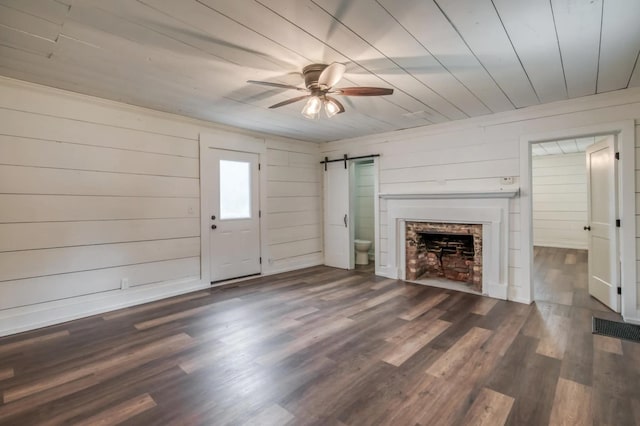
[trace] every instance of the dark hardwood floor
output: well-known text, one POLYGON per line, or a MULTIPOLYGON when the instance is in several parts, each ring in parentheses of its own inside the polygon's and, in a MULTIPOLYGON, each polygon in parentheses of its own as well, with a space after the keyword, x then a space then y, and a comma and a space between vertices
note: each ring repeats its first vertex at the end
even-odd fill
POLYGON ((367 271, 343 271, 322 266, 195 293, 0 339, 0 423, 15 425, 47 424, 214 425, 405 425, 428 424, 521 425, 576 424, 640 425, 640 345, 590 334, 592 314, 619 319, 586 294, 586 267, 584 253, 573 250, 535 249, 538 302, 530 306, 376 277, 367 271))

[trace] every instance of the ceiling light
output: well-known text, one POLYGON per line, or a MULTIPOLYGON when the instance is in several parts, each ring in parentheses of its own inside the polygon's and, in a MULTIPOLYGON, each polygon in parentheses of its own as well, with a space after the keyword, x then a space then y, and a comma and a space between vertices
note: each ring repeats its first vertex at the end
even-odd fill
POLYGON ((322 102, 319 97, 315 96, 311 96, 302 110, 302 114, 307 118, 312 119, 317 118, 322 105, 322 102))
POLYGON ((325 100, 325 111, 328 118, 332 117, 342 111, 341 110, 341 109, 337 103, 330 99, 326 99, 328 100, 325 100))

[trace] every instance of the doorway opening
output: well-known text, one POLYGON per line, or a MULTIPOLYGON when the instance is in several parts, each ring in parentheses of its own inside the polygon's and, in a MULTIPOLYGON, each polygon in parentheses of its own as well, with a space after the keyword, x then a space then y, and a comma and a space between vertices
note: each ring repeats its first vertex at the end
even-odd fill
POLYGON ((374 162, 372 159, 364 161, 352 161, 351 167, 352 171, 350 178, 351 200, 352 236, 354 255, 354 262, 353 266, 355 269, 372 272, 375 271, 375 211, 374 207, 375 189, 374 162))
POLYGON ((537 303, 551 303, 563 306, 576 306, 597 311, 620 311, 620 301, 617 292, 620 274, 618 231, 615 226, 618 215, 618 177, 616 159, 616 135, 610 134, 531 143, 531 172, 532 238, 533 268, 532 272, 533 298, 537 303))

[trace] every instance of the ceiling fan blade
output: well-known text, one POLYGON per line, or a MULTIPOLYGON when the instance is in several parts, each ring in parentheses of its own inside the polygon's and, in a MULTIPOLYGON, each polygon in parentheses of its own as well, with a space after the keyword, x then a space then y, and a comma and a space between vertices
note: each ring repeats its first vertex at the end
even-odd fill
POLYGON ((343 105, 338 100, 333 97, 325 95, 325 98, 330 101, 334 103, 338 106, 339 110, 337 113, 341 113, 345 112, 345 109, 343 105))
POLYGON ((345 65, 340 63, 334 62, 325 68, 322 72, 318 78, 318 85, 321 87, 330 88, 337 84, 344 74, 346 69, 345 65))
POLYGON ((378 96, 389 95, 393 94, 394 90, 389 88, 367 87, 348 87, 346 88, 338 88, 332 93, 339 94, 345 96, 378 96))
POLYGON ((307 89, 306 88, 302 88, 291 85, 262 81, 248 80, 247 83, 249 83, 267 86, 280 88, 285 89, 291 89, 301 91, 307 91, 307 89))
POLYGON ((277 108, 283 106, 300 101, 308 98, 312 95, 304 95, 306 96, 302 96, 294 98, 289 99, 273 105, 268 108, 272 109, 277 108))

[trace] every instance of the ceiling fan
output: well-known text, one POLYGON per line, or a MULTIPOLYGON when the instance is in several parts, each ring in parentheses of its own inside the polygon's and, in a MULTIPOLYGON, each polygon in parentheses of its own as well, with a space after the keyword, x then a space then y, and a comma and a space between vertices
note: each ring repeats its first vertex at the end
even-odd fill
POLYGON ((302 110, 304 116, 311 119, 318 118, 323 105, 328 118, 345 111, 344 106, 331 95, 354 96, 380 96, 393 94, 393 89, 373 87, 356 87, 334 88, 345 72, 346 68, 344 64, 338 63, 327 64, 312 64, 303 68, 303 73, 306 89, 291 85, 262 81, 250 80, 246 82, 267 86, 307 92, 305 95, 289 99, 271 106, 269 108, 276 108, 307 99, 307 102, 302 110))

